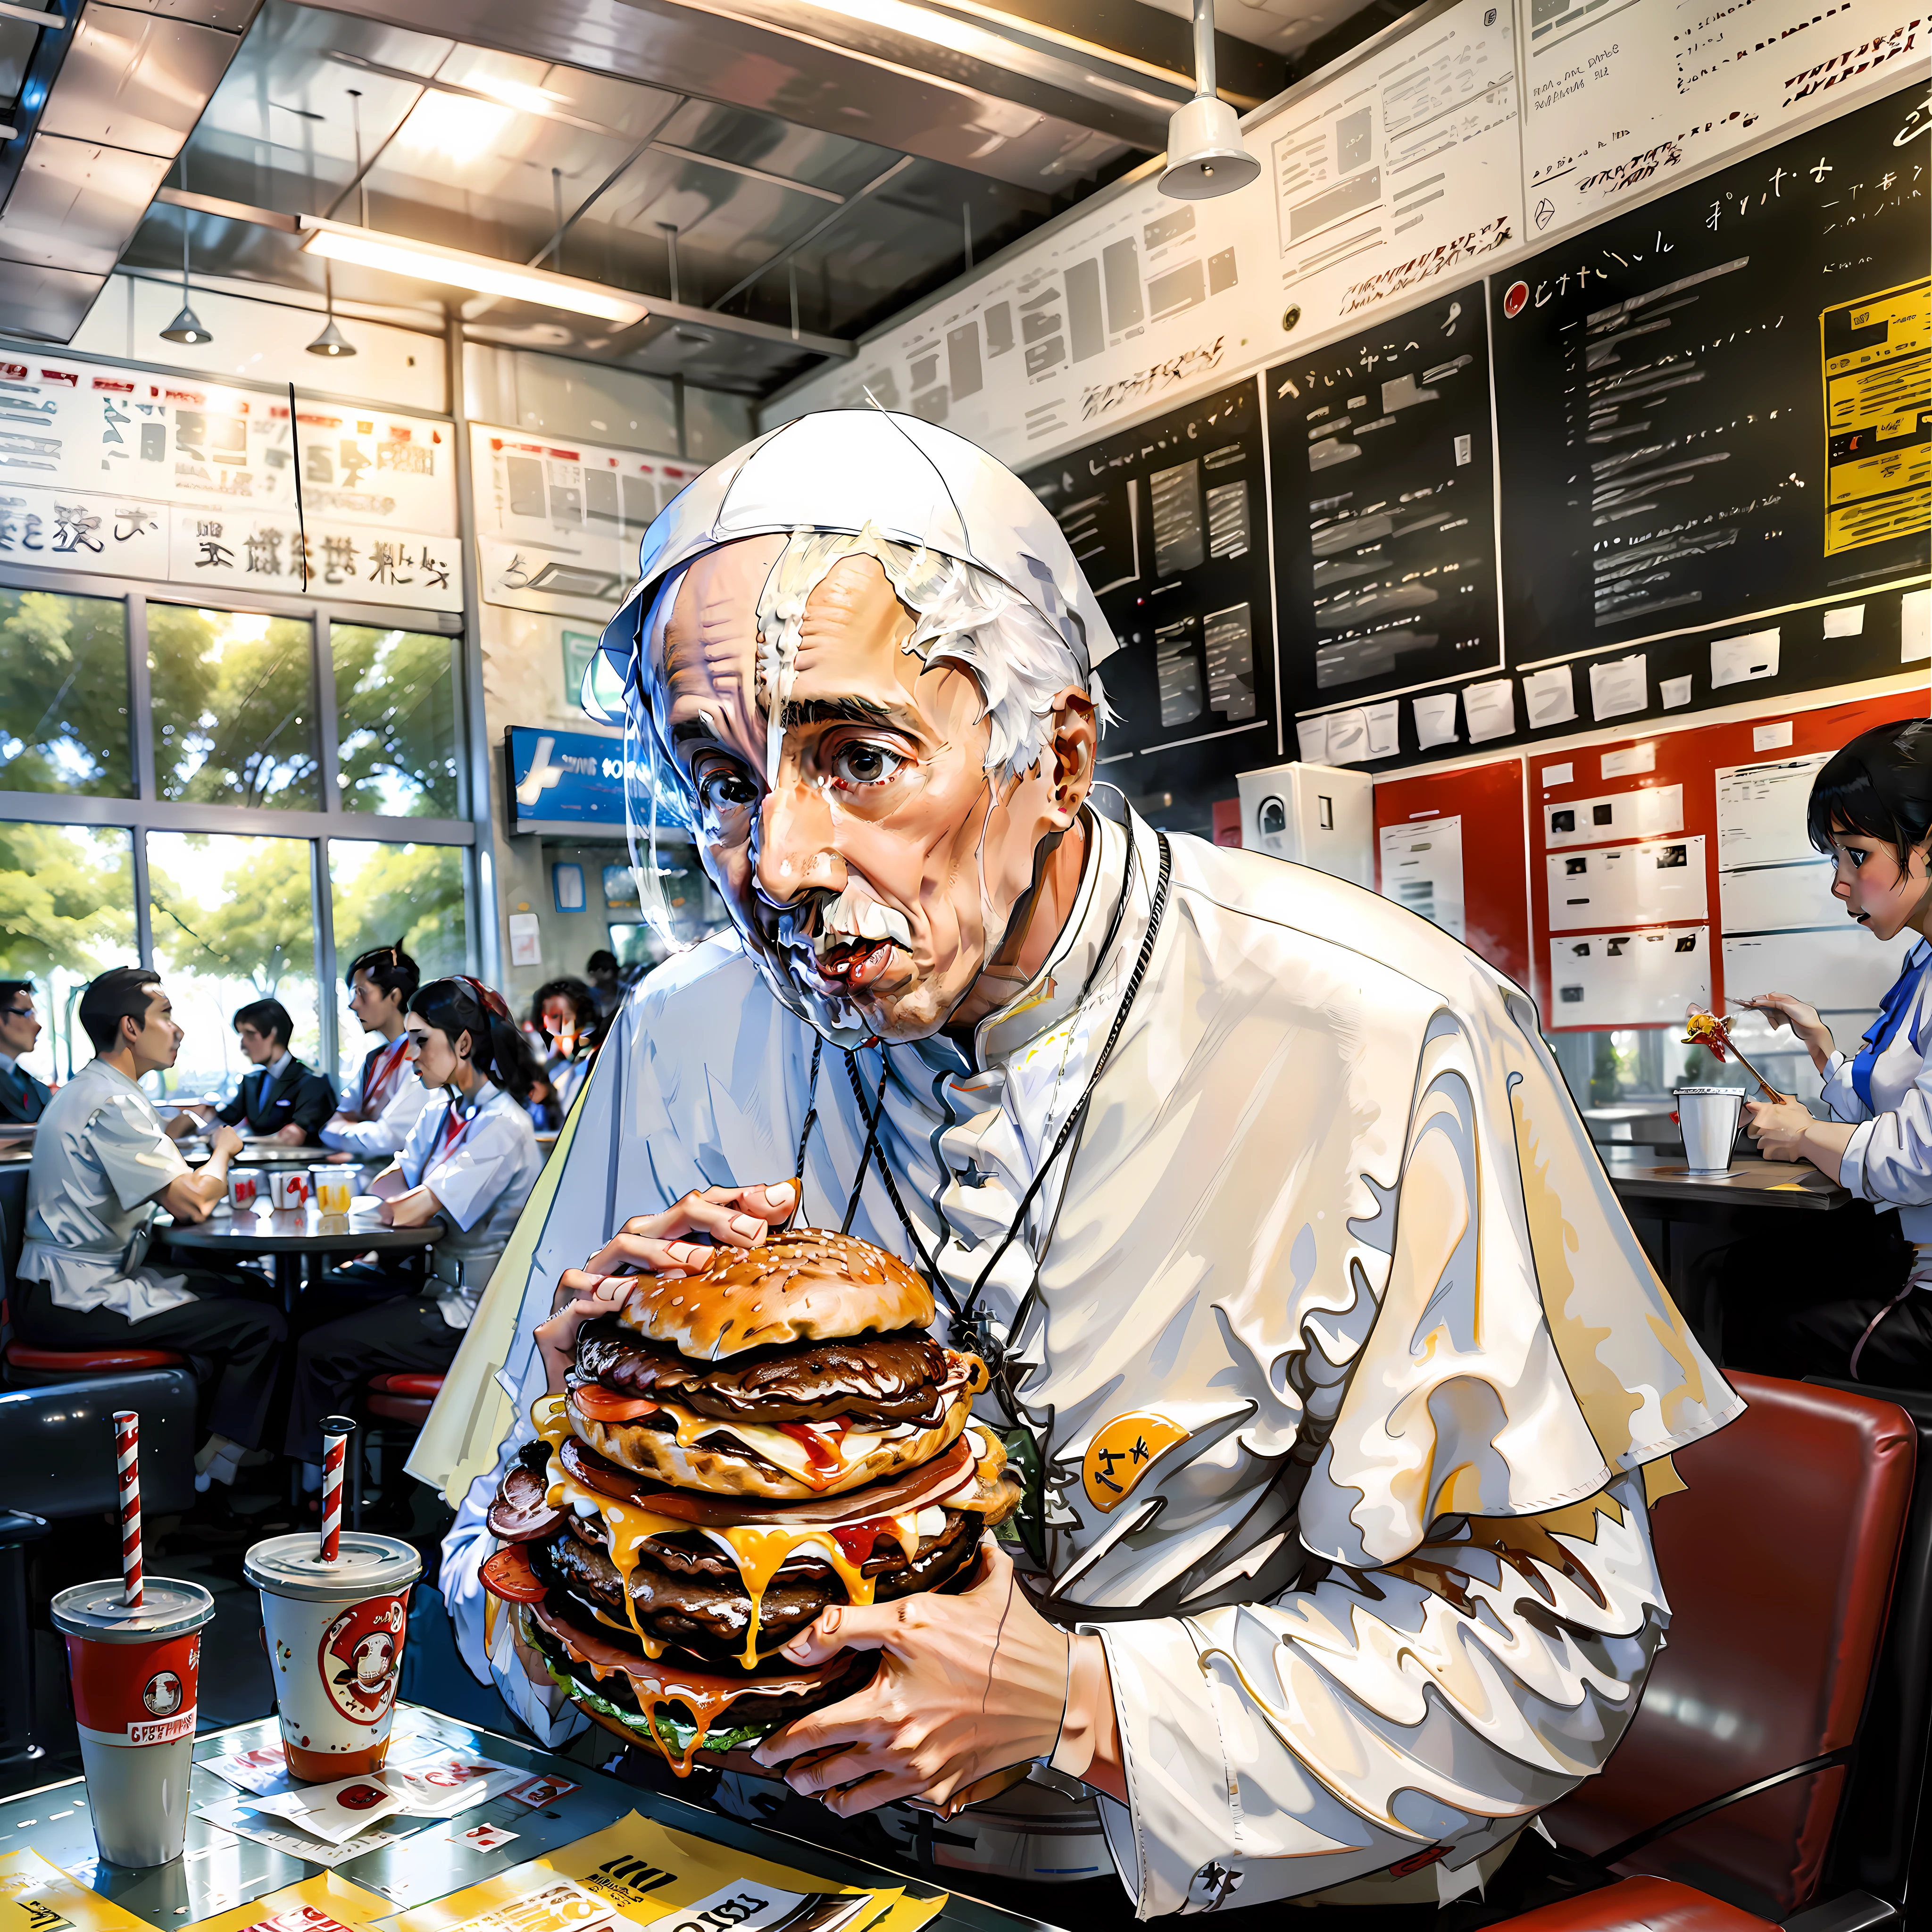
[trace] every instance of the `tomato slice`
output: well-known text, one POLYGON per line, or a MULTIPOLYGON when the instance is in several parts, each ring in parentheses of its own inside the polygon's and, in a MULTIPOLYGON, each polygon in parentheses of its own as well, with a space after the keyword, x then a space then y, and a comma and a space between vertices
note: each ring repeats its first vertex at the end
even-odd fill
POLYGON ((539 1603, 547 1595, 546 1586, 536 1576, 524 1545, 514 1544, 494 1552, 481 1567, 480 1578, 487 1590, 504 1600, 518 1603, 539 1603))
POLYGON ((596 1384, 587 1383, 571 1389, 568 1396, 569 1405, 588 1420, 602 1422, 629 1421, 660 1410, 661 1404, 653 1399, 627 1397, 596 1384))

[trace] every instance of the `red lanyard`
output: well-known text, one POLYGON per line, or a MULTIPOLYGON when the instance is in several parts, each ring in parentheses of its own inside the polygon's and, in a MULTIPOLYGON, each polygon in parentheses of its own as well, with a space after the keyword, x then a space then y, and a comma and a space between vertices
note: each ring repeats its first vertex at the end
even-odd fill
POLYGON ((360 1110, 365 1118, 378 1111, 386 1100, 399 1069, 404 1063, 410 1042, 406 1034, 382 1050, 382 1055, 364 1076, 360 1110))

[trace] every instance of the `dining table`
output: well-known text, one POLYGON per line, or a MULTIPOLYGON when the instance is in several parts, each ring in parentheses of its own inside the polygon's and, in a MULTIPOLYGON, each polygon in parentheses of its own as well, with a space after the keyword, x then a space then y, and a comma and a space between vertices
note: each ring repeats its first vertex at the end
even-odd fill
POLYGON ((420 1250, 431 1246, 448 1231, 440 1218, 419 1227, 400 1228, 387 1226, 379 1218, 374 1196, 357 1196, 347 1214, 322 1214, 311 1202, 302 1208, 268 1210, 245 1208, 212 1215, 196 1224, 158 1220, 153 1232, 172 1250, 206 1252, 236 1260, 263 1256, 271 1258, 284 1311, 291 1312, 305 1283, 317 1282, 333 1258, 370 1252, 420 1250))

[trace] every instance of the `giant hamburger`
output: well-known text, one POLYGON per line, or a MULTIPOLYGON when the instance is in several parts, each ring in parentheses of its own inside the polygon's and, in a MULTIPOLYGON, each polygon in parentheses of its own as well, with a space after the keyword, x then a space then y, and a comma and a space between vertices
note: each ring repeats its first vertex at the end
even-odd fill
POLYGON ((584 1324, 565 1394, 543 1399, 532 1412, 538 1433, 504 1475, 488 1520, 502 1546, 484 1563, 482 1580, 521 1622, 521 1635, 551 1676, 590 1718, 629 1742, 654 1744, 682 1775, 700 1751, 742 1749, 785 1722, 848 1696, 871 1680, 878 1654, 847 1650, 803 1670, 777 1654, 831 1604, 885 1602, 964 1580, 984 1527, 1003 1521, 1021 1500, 998 1438, 970 1424, 972 1400, 988 1383, 984 1363, 930 1339, 935 1306, 926 1284, 890 1254, 849 1236, 801 1228, 748 1250, 716 1248, 703 1270, 682 1276, 642 1276, 616 1313, 584 1324))

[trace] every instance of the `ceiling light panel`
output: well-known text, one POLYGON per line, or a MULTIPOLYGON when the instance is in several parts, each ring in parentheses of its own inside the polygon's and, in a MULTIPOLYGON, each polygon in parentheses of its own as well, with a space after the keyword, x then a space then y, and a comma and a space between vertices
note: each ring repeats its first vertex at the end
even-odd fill
POLYGON ((644 319, 649 311, 646 302, 620 290, 576 278, 527 268, 514 263, 317 218, 303 217, 308 253, 408 278, 465 289, 474 292, 539 304, 627 326, 644 319))

